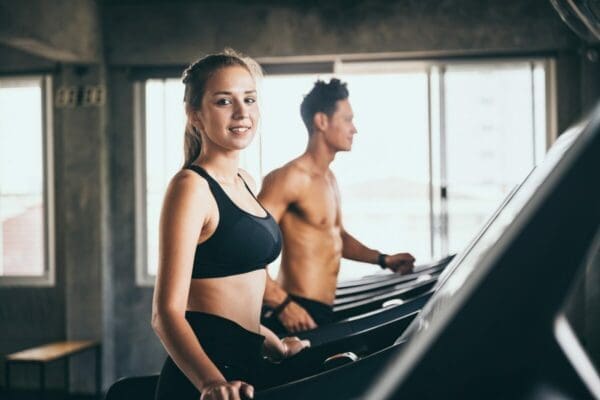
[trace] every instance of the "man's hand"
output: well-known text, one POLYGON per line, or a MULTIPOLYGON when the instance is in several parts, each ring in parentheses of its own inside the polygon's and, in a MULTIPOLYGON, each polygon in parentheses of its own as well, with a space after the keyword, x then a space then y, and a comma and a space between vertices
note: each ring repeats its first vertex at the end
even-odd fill
POLYGON ((407 274, 413 272, 415 258, 409 253, 399 253, 395 254, 386 256, 385 261, 387 268, 397 273, 403 274, 407 274))
POLYGON ((278 316, 280 321, 288 332, 300 332, 316 328, 318 326, 307 311, 294 301, 291 301, 281 312, 278 316))
POLYGON ((254 387, 242 381, 231 381, 229 382, 217 382, 207 385, 202 391, 200 398, 200 400, 229 400, 254 399, 254 387))

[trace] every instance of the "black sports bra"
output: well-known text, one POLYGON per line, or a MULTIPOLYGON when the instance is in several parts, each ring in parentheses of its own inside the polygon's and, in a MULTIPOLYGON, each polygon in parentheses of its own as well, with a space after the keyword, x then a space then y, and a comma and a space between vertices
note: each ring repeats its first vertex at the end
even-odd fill
MULTIPOLYGON (((268 264, 277 258, 281 250, 282 244, 281 232, 277 223, 267 211, 265 217, 256 216, 241 209, 231 200, 218 183, 205 170, 198 166, 193 165, 188 168, 205 178, 214 197, 219 211, 219 220, 216 230, 208 239, 196 247, 193 266, 192 279, 222 277, 240 274, 264 268, 268 264)), ((258 201, 242 177, 238 174, 249 192, 258 201)))

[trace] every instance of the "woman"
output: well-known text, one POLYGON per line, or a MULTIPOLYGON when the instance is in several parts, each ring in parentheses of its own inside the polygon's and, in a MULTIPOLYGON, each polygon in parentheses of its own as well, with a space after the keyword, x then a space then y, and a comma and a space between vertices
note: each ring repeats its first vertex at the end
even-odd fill
POLYGON ((253 396, 254 386, 263 386, 268 379, 261 371, 265 356, 271 359, 281 359, 295 354, 310 344, 297 338, 279 339, 271 332, 260 325, 260 312, 266 279, 265 266, 276 258, 281 249, 281 234, 275 221, 256 199, 250 187, 255 187, 252 178, 238 167, 240 151, 251 143, 258 125, 259 113, 254 72, 259 70, 256 63, 230 52, 206 56, 190 66, 184 73, 186 115, 188 122, 185 134, 185 167, 175 175, 167 190, 161 215, 159 267, 154 294, 152 324, 169 355, 161 372, 156 395, 156 399, 199 399, 234 399, 253 396))

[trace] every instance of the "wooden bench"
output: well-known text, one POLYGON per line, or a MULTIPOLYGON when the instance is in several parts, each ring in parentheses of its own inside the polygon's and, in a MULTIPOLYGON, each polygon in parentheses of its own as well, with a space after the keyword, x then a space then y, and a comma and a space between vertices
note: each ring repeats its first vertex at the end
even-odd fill
POLYGON ((68 394, 70 388, 69 381, 69 360, 71 356, 89 350, 93 350, 95 355, 95 366, 96 394, 99 398, 101 394, 101 344, 96 341, 63 341, 49 344, 28 349, 7 355, 5 367, 5 382, 7 391, 10 392, 10 366, 17 364, 38 364, 40 369, 39 380, 39 389, 43 397, 45 393, 45 366, 49 363, 61 359, 65 359, 65 388, 68 394))

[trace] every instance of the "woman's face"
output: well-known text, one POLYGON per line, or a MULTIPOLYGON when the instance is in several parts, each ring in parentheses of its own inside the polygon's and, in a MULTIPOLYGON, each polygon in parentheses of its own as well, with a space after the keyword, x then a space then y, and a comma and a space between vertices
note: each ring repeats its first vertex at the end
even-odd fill
POLYGON ((227 150, 238 150, 246 148, 251 142, 256 132, 259 119, 259 113, 255 81, 248 70, 240 66, 232 66, 219 69, 207 82, 200 109, 195 112, 195 124, 203 134, 203 146, 208 144, 207 140, 218 147, 227 150))

